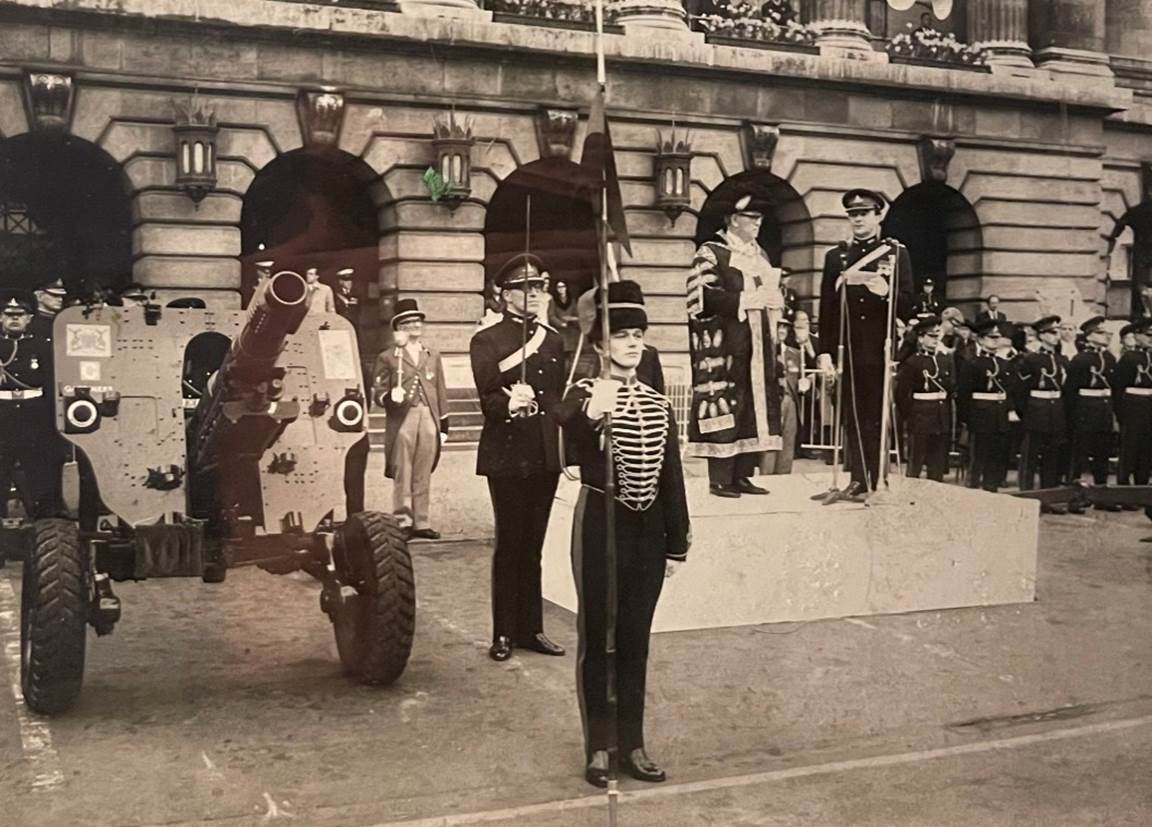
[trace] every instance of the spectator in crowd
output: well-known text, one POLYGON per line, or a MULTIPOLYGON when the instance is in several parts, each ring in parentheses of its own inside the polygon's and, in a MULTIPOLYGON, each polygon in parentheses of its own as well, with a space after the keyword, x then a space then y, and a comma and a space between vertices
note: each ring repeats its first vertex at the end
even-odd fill
POLYGON ((335 312, 335 303, 332 288, 320 282, 319 272, 316 267, 308 267, 305 273, 305 279, 307 286, 308 315, 321 315, 335 312))

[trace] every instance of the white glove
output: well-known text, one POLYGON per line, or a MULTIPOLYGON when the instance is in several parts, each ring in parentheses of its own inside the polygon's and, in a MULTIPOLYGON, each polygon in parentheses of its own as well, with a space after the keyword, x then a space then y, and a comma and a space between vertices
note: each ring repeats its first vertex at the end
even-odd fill
POLYGON ((1021 421, 1018 413, 1014 410, 1009 410, 1008 415, 1008 421, 1011 423, 1018 423, 1021 421))
POLYGON ((614 409, 618 392, 622 385, 620 381, 612 379, 596 379, 593 384, 592 394, 587 403, 586 414, 590 420, 598 420, 614 409))
POLYGON ((409 335, 407 331, 397 330, 393 332, 394 343, 398 347, 403 347, 408 343, 409 335))
POLYGON ((823 353, 818 355, 818 367, 827 379, 835 376, 835 368, 832 361, 831 354, 823 353))
POLYGON ((535 391, 530 385, 523 383, 516 383, 505 391, 509 396, 509 412, 526 411, 530 408, 531 403, 535 401, 535 391))
POLYGON ((390 395, 392 401, 397 404, 404 403, 406 394, 402 386, 396 386, 391 390, 390 395))
POLYGON ((804 394, 810 390, 811 386, 811 379, 808 377, 803 377, 799 379, 798 388, 799 393, 804 394))
POLYGON ((684 561, 672 560, 666 560, 666 566, 664 575, 666 579, 673 577, 684 563, 684 561))
POLYGON ((448 434, 442 431, 441 431, 439 435, 441 445, 445 445, 448 440, 448 434))

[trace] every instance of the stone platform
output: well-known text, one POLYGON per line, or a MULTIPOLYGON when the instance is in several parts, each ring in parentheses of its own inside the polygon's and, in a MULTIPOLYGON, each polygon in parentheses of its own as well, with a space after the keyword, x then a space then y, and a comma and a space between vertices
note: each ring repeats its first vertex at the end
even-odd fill
MULTIPOLYGON (((687 479, 694 542, 687 564, 666 583, 653 625, 656 632, 1028 602, 1035 598, 1039 503, 920 479, 892 478, 890 489, 870 503, 823 506, 808 497, 831 486, 830 472, 759 478, 758 483, 772 490, 769 496, 723 499, 708 495, 706 478, 687 479)), ((577 604, 569 557, 572 512, 580 485, 563 479, 551 516, 543 563, 543 591, 548 600, 574 612, 577 604)))

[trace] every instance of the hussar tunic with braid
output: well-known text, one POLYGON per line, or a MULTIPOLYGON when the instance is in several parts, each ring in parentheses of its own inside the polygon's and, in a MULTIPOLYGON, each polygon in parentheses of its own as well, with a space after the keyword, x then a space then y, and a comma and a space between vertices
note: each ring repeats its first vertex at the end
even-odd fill
MULTIPOLYGON (((676 425, 669 400, 642 382, 633 380, 620 388, 612 419, 612 451, 617 489, 614 516, 619 594, 617 629, 618 713, 619 748, 622 754, 644 745, 643 724, 647 656, 652 620, 664 579, 666 559, 684 560, 689 547, 690 527, 676 425)), ((606 702, 605 619, 607 609, 605 527, 605 450, 602 420, 591 421, 586 412, 593 385, 592 380, 583 380, 571 388, 555 412, 580 468, 582 484, 573 519, 572 561, 579 597, 579 689, 587 753, 607 748, 611 723, 606 702)))

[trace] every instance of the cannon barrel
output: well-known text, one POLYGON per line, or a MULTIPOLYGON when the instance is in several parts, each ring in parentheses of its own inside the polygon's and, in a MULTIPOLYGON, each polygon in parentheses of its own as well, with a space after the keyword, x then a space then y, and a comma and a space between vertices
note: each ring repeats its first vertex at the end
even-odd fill
POLYGON ((275 440, 287 421, 296 417, 299 407, 294 403, 278 403, 282 376, 275 365, 288 337, 295 332, 308 312, 307 284, 299 274, 286 270, 276 274, 257 288, 247 320, 190 422, 190 453, 194 470, 205 470, 217 464, 221 458, 259 457, 275 440))

